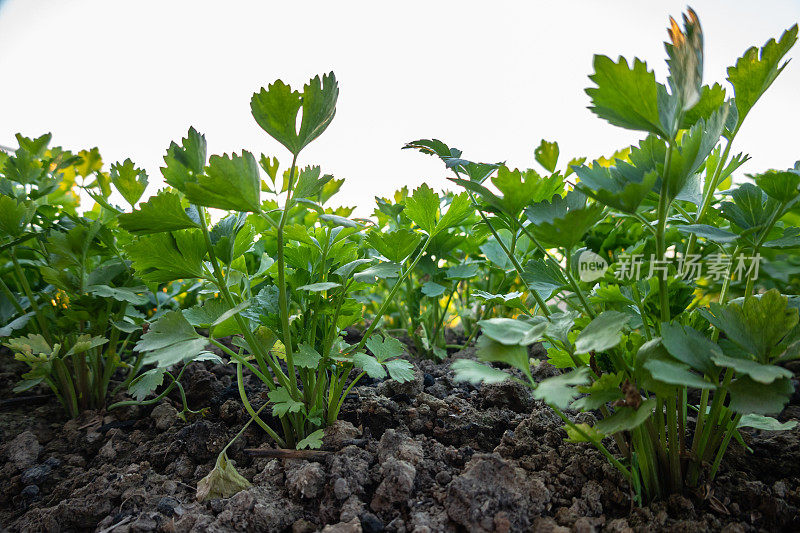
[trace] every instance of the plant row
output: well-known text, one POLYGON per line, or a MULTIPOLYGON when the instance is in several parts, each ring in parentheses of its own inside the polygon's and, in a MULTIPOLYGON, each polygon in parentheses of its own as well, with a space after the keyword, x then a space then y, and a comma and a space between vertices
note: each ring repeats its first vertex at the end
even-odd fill
MULTIPOLYGON (((728 70, 729 87, 703 84, 703 35, 697 15, 689 9, 681 25, 670 20, 666 83, 660 83, 642 60, 595 56, 589 94, 592 112, 615 126, 642 132, 642 141, 607 158, 561 162, 557 143, 542 141, 534 152, 535 170, 471 161, 440 140, 418 140, 405 146, 442 159, 456 192, 438 193, 426 185, 379 199, 371 219, 353 218, 353 209, 329 205, 344 182, 301 160, 303 149, 323 133, 334 118, 339 87, 333 74, 314 78, 298 92, 279 80, 252 95, 251 112, 258 125, 289 152, 284 165, 264 154, 207 155, 205 137, 194 129, 167 150, 162 171, 166 187, 145 199, 149 176, 128 159, 105 170, 97 149, 75 153, 51 145, 50 134, 33 140, 18 135, 19 148, 0 159, 0 339, 29 369, 15 390, 21 393, 45 384, 73 418, 83 410, 156 403, 175 391, 183 401, 182 417, 203 415, 187 406, 181 380, 188 362, 213 361, 235 366, 240 399, 250 417, 279 447, 320 447, 325 427, 336 421, 346 397, 363 377, 414 380, 404 338, 417 356, 439 359, 475 343, 477 359, 455 360, 456 379, 475 383, 522 382, 562 417, 568 439, 595 445, 627 479, 640 503, 713 479, 732 439, 743 443, 739 428, 789 429, 775 419, 794 391, 786 363, 800 357, 797 290, 800 279, 800 166, 731 179, 749 157, 733 150, 736 137, 752 108, 786 66, 784 58, 797 39, 797 25, 759 48, 750 48, 728 70), (561 374, 537 383, 533 378, 529 347, 539 342, 561 374), (268 390, 268 402, 255 409, 243 383, 253 374, 268 390), (593 425, 573 423, 569 411, 592 411, 599 421, 593 425), (95 200, 92 209, 79 211, 81 194, 95 200), (132 398, 107 405, 107 399, 123 391, 132 398), (357 341, 346 342, 349 327, 358 327, 357 341)), ((222 452, 217 467, 235 478, 222 452)))

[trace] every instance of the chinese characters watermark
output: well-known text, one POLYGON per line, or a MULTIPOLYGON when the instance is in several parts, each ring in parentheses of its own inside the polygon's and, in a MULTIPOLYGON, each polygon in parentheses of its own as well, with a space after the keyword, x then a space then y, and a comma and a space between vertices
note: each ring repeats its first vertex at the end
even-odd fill
POLYGON ((669 274, 670 266, 674 265, 676 274, 678 278, 695 280, 704 277, 717 281, 728 278, 739 280, 749 279, 756 280, 758 276, 761 259, 760 253, 753 256, 738 255, 735 259, 727 254, 716 253, 704 257, 693 254, 672 258, 665 257, 658 260, 652 253, 646 262, 644 254, 621 254, 614 273, 617 278, 623 280, 634 280, 641 279, 645 273, 648 278, 655 278, 666 279, 669 274))

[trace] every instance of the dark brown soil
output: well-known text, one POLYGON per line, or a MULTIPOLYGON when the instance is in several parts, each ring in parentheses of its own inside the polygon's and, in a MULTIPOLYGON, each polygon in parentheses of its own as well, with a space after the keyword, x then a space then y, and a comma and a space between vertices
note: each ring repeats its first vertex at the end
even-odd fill
MULTIPOLYGON (((197 482, 211 470, 219 452, 247 420, 238 396, 232 367, 195 363, 184 376, 191 408, 210 406, 207 416, 184 422, 175 416, 178 403, 171 400, 158 406, 127 408, 106 413, 86 412, 78 420, 68 420, 53 400, 5 406, 0 414, 0 531, 101 531, 105 532, 174 531, 412 532, 445 531, 800 531, 800 430, 782 433, 748 432, 745 437, 752 454, 734 443, 717 479, 698 494, 676 495, 643 508, 632 508, 629 487, 601 455, 588 445, 565 442, 561 419, 531 397, 530 391, 513 383, 478 387, 453 383, 449 359, 441 363, 418 361, 416 381, 400 385, 392 381, 363 383, 346 403, 339 423, 325 436, 326 456, 317 460, 253 458, 242 449, 270 445, 261 428, 249 428, 227 453, 253 487, 228 499, 199 503, 194 499, 197 482)), ((12 365, 0 371, 0 399, 8 398, 21 369, 12 365)), ((261 397, 260 384, 249 380, 248 392, 253 401, 261 397)), ((797 418, 800 408, 792 404, 782 418, 797 418)), ((540 379, 555 370, 543 364, 536 369, 540 379)), ((577 415, 579 422, 591 422, 591 414, 577 415)))

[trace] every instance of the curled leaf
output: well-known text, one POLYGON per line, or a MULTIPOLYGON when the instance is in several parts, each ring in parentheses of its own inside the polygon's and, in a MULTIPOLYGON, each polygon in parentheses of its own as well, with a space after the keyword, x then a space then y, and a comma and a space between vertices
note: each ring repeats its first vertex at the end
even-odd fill
POLYGON ((208 501, 212 499, 225 498, 229 498, 241 491, 251 487, 251 483, 237 472, 232 461, 228 459, 224 450, 218 457, 214 469, 205 477, 198 482, 196 494, 196 499, 201 502, 208 501))

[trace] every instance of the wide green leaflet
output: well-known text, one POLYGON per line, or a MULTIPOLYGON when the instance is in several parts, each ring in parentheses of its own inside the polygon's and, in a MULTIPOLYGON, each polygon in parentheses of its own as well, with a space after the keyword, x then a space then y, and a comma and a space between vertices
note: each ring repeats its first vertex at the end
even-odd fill
POLYGON ((118 220, 121 227, 130 232, 140 235, 174 231, 182 229, 199 228, 199 221, 189 216, 186 209, 182 206, 179 194, 168 190, 162 190, 157 195, 153 196, 139 206, 138 210, 127 213, 119 214, 118 220))
POLYGON ((143 194, 148 184, 148 177, 145 170, 137 168, 130 159, 126 159, 123 163, 117 163, 111 166, 110 178, 115 187, 130 205, 133 206, 137 203, 143 194))
POLYGON ((304 86, 303 92, 294 91, 280 79, 254 95, 251 100, 251 111, 257 123, 271 136, 286 147, 295 157, 307 145, 319 136, 328 126, 333 119, 339 91, 335 75, 331 72, 321 78, 317 76, 304 86), (302 116, 299 131, 296 130, 297 115, 302 107, 302 116))
POLYGON ((167 233, 160 233, 143 236, 131 242, 125 249, 137 273, 143 280, 161 283, 184 278, 204 278, 203 259, 206 253, 203 235, 199 230, 182 230, 177 232, 167 233))
POLYGON ((186 181, 185 186, 185 193, 190 202, 204 206, 237 211, 249 211, 256 212, 260 210, 260 179, 258 171, 258 166, 254 157, 250 152, 243 151, 241 156, 235 155, 211 156, 204 173, 196 177, 196 181, 186 181))

